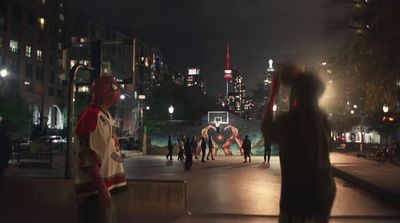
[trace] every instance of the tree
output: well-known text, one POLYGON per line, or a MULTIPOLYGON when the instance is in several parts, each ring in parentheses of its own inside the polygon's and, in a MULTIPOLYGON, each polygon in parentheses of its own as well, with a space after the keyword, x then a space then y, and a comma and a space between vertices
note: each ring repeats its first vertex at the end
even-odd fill
POLYGON ((371 129, 382 133, 399 128, 393 123, 382 123, 382 106, 386 105, 390 107, 392 111, 399 110, 397 106, 400 101, 400 90, 399 86, 400 74, 400 63, 398 63, 400 56, 400 14, 397 12, 400 7, 400 1, 396 0, 327 0, 325 2, 327 7, 340 7, 345 10, 345 16, 340 18, 336 18, 330 21, 327 27, 328 32, 341 32, 340 34, 348 37, 345 43, 334 60, 334 64, 336 73, 341 74, 341 85, 343 88, 343 99, 340 103, 344 104, 350 101, 350 104, 357 104, 362 113, 367 114, 366 123, 371 129))
POLYGON ((340 18, 330 23, 329 30, 334 31, 347 31, 348 38, 342 49, 337 57, 336 66, 349 82, 348 95, 356 100, 361 99, 364 112, 372 112, 381 108, 384 103, 393 108, 397 101, 398 93, 398 87, 395 82, 399 80, 400 65, 398 62, 400 55, 400 43, 399 39, 400 35, 400 15, 397 11, 400 7, 400 1, 396 0, 327 0, 329 6, 339 5, 344 8, 351 6, 344 20, 340 18))
POLYGON ((23 129, 31 126, 32 120, 32 116, 30 111, 28 103, 19 95, 15 93, 11 93, 0 96, 0 115, 3 119, 2 123, 4 128, 8 131, 17 132, 23 129))

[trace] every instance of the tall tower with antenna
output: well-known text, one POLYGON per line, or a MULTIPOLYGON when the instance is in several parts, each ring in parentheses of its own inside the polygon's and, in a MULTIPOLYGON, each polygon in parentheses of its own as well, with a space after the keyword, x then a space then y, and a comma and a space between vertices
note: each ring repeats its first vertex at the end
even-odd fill
POLYGON ((232 73, 232 71, 230 67, 230 50, 229 41, 227 42, 226 53, 226 69, 224 71, 224 78, 226 81, 226 97, 228 97, 229 89, 229 83, 232 79, 233 78, 232 73))

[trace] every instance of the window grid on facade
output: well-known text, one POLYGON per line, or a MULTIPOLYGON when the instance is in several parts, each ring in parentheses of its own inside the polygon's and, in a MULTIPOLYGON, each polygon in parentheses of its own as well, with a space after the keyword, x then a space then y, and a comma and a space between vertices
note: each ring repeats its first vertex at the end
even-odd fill
POLYGON ((45 26, 45 22, 46 22, 44 18, 40 17, 38 19, 40 29, 43 30, 44 30, 45 26))
POLYGON ((10 40, 10 45, 9 43, 10 51, 14 53, 18 53, 18 42, 14 40, 10 40))
POLYGON ((40 61, 42 60, 42 51, 41 50, 37 50, 37 60, 40 61))
POLYGON ((31 47, 30 46, 26 46, 26 56, 27 58, 31 58, 31 47))

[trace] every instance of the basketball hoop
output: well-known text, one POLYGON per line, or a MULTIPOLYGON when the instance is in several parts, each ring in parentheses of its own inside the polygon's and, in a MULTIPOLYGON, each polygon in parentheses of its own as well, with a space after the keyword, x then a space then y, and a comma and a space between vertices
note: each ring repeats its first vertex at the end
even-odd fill
POLYGON ((209 111, 208 114, 208 123, 211 124, 215 125, 216 128, 218 133, 222 132, 221 131, 220 129, 221 125, 222 124, 226 125, 229 124, 229 112, 225 111, 209 111))
POLYGON ((221 119, 222 118, 216 117, 214 120, 216 128, 218 133, 220 133, 220 129, 221 119))

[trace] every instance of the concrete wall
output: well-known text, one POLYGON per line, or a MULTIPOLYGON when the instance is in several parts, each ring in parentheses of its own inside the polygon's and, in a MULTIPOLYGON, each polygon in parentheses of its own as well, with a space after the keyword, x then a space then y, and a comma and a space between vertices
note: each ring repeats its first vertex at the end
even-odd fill
MULTIPOLYGON (((30 178, 6 178, 1 182, 0 189, 0 214, 5 222, 27 222, 27 220, 35 222, 76 222, 77 217, 75 197, 73 181, 64 179, 30 178)), ((118 196, 118 201, 117 203, 119 219, 132 219, 132 217, 149 215, 179 216, 185 214, 186 210, 186 185, 185 181, 131 180, 128 183, 128 191, 118 196)))

